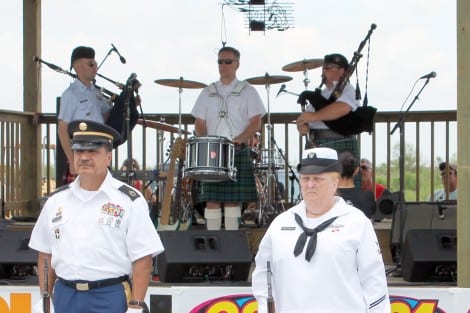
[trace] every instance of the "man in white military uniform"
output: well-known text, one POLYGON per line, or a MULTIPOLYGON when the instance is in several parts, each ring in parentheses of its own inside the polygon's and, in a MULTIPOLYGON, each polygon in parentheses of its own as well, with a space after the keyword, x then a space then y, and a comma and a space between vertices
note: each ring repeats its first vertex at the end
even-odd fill
POLYGON ((306 150, 299 166, 301 192, 304 200, 297 205, 277 216, 271 224, 261 242, 255 260, 256 266, 252 276, 252 291, 257 300, 259 313, 266 313, 268 304, 274 303, 276 313, 294 312, 299 313, 324 313, 328 312, 361 313, 371 312, 376 313, 391 313, 384 266, 376 235, 369 219, 358 209, 349 205, 340 197, 335 196, 341 169, 335 150, 328 148, 314 148, 306 150), (271 289, 268 283, 268 262, 272 273, 272 295, 267 291, 271 289))
MULTIPOLYGON (((69 132, 72 138, 72 148, 74 152, 74 166, 77 170, 78 176, 72 183, 55 191, 45 204, 32 233, 29 245, 32 249, 39 251, 38 262, 40 290, 43 294, 46 290, 52 295, 53 307, 57 313, 104 313, 145 312, 146 306, 144 300, 150 279, 152 267, 152 258, 164 250, 162 243, 150 219, 147 202, 139 191, 113 178, 107 168, 111 165, 113 144, 119 139, 119 134, 113 129, 103 124, 91 121, 82 120, 69 123, 69 132), (49 286, 45 286, 44 273, 43 268, 47 261, 49 286)), ((37 303, 34 312, 42 312, 43 303, 37 303)))

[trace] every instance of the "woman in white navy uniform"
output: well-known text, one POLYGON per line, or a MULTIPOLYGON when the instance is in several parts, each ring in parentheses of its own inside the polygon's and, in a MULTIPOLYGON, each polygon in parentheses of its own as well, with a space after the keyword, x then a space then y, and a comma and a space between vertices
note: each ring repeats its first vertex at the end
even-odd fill
POLYGON ((341 170, 336 151, 332 149, 323 147, 306 150, 298 167, 300 175, 300 184, 303 201, 275 218, 262 239, 255 260, 256 266, 252 276, 252 291, 257 300, 259 313, 266 313, 268 305, 274 305, 276 313, 292 312, 301 313, 313 312, 318 313, 334 312, 361 313, 370 312, 379 313, 391 313, 384 266, 377 238, 370 220, 358 209, 349 205, 340 197, 335 196, 341 170))
MULTIPOLYGON (((53 307, 56 313, 116 313, 147 312, 144 300, 150 280, 152 267, 152 258, 164 250, 162 243, 150 219, 147 202, 139 191, 113 178, 108 169, 112 160, 112 148, 119 138, 119 134, 109 126, 95 122, 82 120, 70 122, 69 127, 74 155, 74 165, 79 176, 70 184, 59 188, 46 202, 31 235, 29 246, 39 252, 38 263, 40 289, 42 294, 47 290, 52 296, 53 307), (48 264, 48 287, 45 284, 43 268, 46 260, 48 264)), ((34 312, 42 312, 42 301, 35 305, 34 312)))

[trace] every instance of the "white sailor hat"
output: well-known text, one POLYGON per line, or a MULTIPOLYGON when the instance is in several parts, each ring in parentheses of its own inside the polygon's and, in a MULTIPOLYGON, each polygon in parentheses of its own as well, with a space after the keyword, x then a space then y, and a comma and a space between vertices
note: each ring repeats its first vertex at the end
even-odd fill
POLYGON ((337 152, 333 149, 325 147, 320 147, 316 148, 308 149, 303 152, 302 161, 297 165, 297 169, 300 174, 318 174, 328 172, 336 172, 341 173, 342 167, 338 160, 338 156, 337 152))

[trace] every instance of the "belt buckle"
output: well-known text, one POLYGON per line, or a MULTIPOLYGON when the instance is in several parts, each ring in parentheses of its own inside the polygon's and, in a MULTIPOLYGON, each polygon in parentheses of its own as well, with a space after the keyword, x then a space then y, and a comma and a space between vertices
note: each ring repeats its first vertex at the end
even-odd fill
POLYGON ((89 284, 87 283, 76 283, 75 285, 75 289, 78 291, 88 291, 89 289, 89 284))

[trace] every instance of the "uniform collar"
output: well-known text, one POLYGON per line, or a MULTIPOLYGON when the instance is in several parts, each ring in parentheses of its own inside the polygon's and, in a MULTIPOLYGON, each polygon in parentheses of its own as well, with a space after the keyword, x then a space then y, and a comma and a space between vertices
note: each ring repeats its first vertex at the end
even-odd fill
POLYGON ((92 90, 94 89, 94 85, 92 81, 90 84, 90 86, 87 86, 79 79, 77 77, 73 83, 75 86, 81 90, 92 90))
MULTIPOLYGON (((324 214, 317 219, 323 220, 321 221, 326 220, 336 216, 340 216, 348 214, 350 212, 350 208, 341 197, 335 196, 335 203, 333 207, 324 214)), ((303 200, 300 204, 290 209, 291 210, 293 216, 296 212, 304 221, 307 220, 305 203, 303 200)))
MULTIPOLYGON (((100 187, 98 188, 97 193, 102 192, 106 193, 108 197, 112 197, 112 191, 115 183, 111 174, 109 170, 108 170, 107 174, 100 187)), ((79 195, 80 183, 80 176, 76 176, 78 177, 70 184, 70 187, 72 191, 75 195, 79 195)))
POLYGON ((219 79, 216 83, 217 88, 235 88, 235 85, 236 87, 239 81, 237 77, 235 77, 235 78, 230 84, 226 85, 222 84, 221 80, 219 79))

